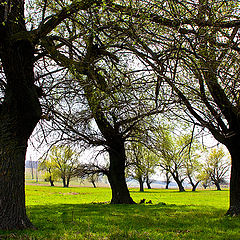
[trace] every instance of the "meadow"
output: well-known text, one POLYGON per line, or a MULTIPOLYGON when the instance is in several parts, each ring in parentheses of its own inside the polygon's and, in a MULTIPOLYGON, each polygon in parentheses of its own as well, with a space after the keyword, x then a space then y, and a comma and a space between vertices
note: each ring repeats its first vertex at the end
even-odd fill
POLYGON ((26 202, 28 215, 37 229, 35 230, 0 232, 0 239, 21 239, 28 240, 51 239, 68 240, 80 239, 103 240, 125 240, 123 239, 138 240, 183 239, 211 239, 240 240, 240 217, 228 217, 224 215, 228 207, 229 191, 201 190, 194 192, 188 191, 181 193, 176 190, 153 189, 140 193, 138 189, 130 189, 131 196, 138 204, 141 199, 151 200, 153 204, 119 205, 113 205, 109 204, 111 197, 111 192, 109 188, 69 187, 71 188, 54 187, 34 185, 26 185, 26 202))

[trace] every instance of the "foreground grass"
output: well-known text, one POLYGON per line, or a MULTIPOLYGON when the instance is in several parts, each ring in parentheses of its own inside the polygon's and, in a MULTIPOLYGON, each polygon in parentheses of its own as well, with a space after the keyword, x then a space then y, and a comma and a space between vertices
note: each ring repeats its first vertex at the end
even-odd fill
POLYGON ((151 240, 170 239, 224 239, 228 240, 240 239, 240 218, 232 218, 224 216, 228 206, 228 191, 198 191, 194 193, 190 192, 180 193, 174 190, 149 190, 143 193, 139 193, 136 189, 131 189, 131 195, 137 203, 143 198, 147 201, 151 200, 154 204, 144 205, 111 205, 104 202, 110 201, 111 195, 110 190, 106 188, 70 188, 35 186, 27 186, 27 206, 28 214, 34 224, 39 230, 32 230, 8 232, 0 232, 0 239, 93 239, 117 240, 132 239, 140 240, 147 239, 151 240))

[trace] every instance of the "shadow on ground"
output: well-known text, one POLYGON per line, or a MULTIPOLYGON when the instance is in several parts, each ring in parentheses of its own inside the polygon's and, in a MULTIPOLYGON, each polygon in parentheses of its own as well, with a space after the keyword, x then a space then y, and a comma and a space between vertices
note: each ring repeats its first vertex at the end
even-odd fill
POLYGON ((138 240, 145 239, 153 240, 168 239, 228 239, 235 240, 240 239, 240 218, 232 218, 224 216, 225 211, 208 207, 200 206, 186 206, 166 205, 162 204, 156 205, 120 205, 98 204, 58 204, 60 205, 36 206, 28 207, 28 214, 31 220, 39 230, 31 230, 8 232, 0 232, 0 239, 67 239, 96 239, 115 240, 134 239, 138 240))

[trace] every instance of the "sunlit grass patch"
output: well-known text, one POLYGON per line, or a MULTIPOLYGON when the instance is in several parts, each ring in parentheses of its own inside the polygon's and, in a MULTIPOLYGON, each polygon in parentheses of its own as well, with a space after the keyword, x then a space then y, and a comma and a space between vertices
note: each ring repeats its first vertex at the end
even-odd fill
POLYGON ((153 204, 121 205, 112 205, 105 203, 109 201, 111 197, 111 193, 110 189, 104 188, 69 188, 33 186, 27 186, 27 209, 30 219, 39 230, 30 230, 9 232, 0 234, 0 238, 13 239, 93 239, 117 240, 130 239, 142 240, 179 239, 213 239, 240 240, 240 219, 227 217, 224 215, 227 209, 228 203, 228 191, 216 192, 218 191, 199 191, 195 193, 190 192, 180 193, 174 190, 163 190, 155 189, 140 193, 135 189, 131 189, 131 195, 137 203, 141 199, 152 200, 153 204))

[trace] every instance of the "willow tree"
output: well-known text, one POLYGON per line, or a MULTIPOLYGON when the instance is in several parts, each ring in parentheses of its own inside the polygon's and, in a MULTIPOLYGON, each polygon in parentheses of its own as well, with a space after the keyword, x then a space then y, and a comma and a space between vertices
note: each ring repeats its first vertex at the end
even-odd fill
POLYGON ((0 46, 1 72, 1 93, 0 116, 0 229, 21 229, 33 227, 26 214, 25 203, 24 177, 25 167, 25 157, 27 146, 27 142, 33 130, 40 119, 42 113, 39 98, 42 94, 41 89, 35 85, 34 68, 34 55, 39 42, 59 25, 62 21, 78 11, 87 9, 97 1, 75 1, 70 5, 55 11, 55 13, 46 17, 44 13, 47 1, 42 1, 42 20, 36 19, 36 24, 31 30, 27 29, 27 24, 25 21, 25 0, 8 0, 0 2, 0 46))

